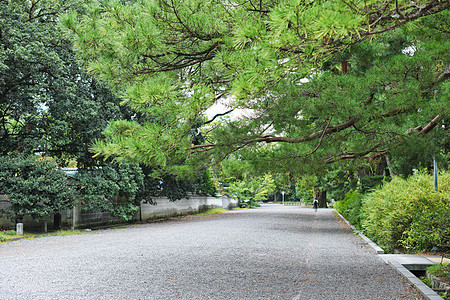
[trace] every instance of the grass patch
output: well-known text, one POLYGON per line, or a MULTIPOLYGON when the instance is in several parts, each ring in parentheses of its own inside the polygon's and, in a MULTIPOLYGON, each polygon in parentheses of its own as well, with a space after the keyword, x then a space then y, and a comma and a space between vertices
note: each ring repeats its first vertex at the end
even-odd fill
POLYGON ((44 234, 46 236, 60 236, 71 235, 75 235, 91 233, 85 230, 59 230, 57 231, 44 234))
POLYGON ((229 210, 222 208, 214 208, 216 209, 212 209, 208 210, 205 212, 197 214, 198 215, 208 215, 222 213, 226 212, 229 210))
POLYGON ((7 242, 18 238, 25 239, 36 238, 40 237, 53 236, 59 236, 72 235, 85 234, 90 233, 83 230, 59 230, 54 232, 42 233, 26 233, 25 231, 23 236, 19 235, 18 236, 14 230, 10 230, 8 231, 0 231, 0 242, 7 242))
MULTIPOLYGON (((439 264, 433 265, 427 268, 427 273, 436 277, 439 278, 439 281, 448 284, 450 284, 450 264, 448 263, 443 263, 439 264)), ((432 280, 427 277, 421 277, 420 279, 431 288, 433 288, 432 280)), ((445 300, 450 300, 450 295, 446 292, 435 291, 445 300)))
POLYGON ((12 230, 7 230, 9 231, 0 231, 0 242, 6 242, 9 240, 19 238, 24 238, 32 236, 32 234, 28 233, 24 233, 24 235, 23 236, 19 235, 16 234, 16 231, 12 230))
POLYGON ((450 278, 450 264, 448 263, 444 263, 440 264, 436 264, 431 266, 427 268, 427 272, 437 277, 439 277, 450 278))
POLYGON ((232 208, 232 210, 245 210, 249 208, 234 207, 236 208, 232 208))

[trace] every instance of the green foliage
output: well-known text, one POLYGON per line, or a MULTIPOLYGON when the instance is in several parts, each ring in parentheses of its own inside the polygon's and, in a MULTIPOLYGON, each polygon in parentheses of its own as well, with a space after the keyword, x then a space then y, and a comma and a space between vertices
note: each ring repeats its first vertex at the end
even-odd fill
POLYGON ((7 155, 13 151, 25 153, 39 152, 57 159, 58 163, 63 167, 70 160, 77 161, 79 167, 95 166, 98 162, 89 151, 93 139, 102 137, 102 133, 109 120, 130 117, 125 110, 119 107, 120 100, 112 95, 106 87, 94 79, 82 68, 69 43, 58 25, 58 15, 69 10, 82 10, 84 1, 72 0, 48 0, 34 1, 13 0, 0 2, 0 84, 0 122, 1 126, 0 135, 1 155, 7 155))
POLYGON ((448 172, 444 172, 439 177, 441 187, 438 192, 434 191, 433 176, 422 173, 415 174, 406 180, 399 177, 394 177, 391 182, 385 183, 381 189, 376 190, 365 197, 363 201, 363 215, 362 226, 368 235, 374 238, 377 243, 391 250, 403 247, 407 249, 424 250, 430 250, 435 245, 447 250, 449 246, 449 211, 450 199, 449 195, 450 177, 448 172))
POLYGON ((197 191, 197 193, 210 194, 208 195, 215 196, 217 192, 216 186, 211 176, 209 169, 207 169, 200 173, 199 183, 200 183, 199 187, 199 191, 197 191))
POLYGON ((432 285, 431 280, 429 278, 425 277, 421 278, 422 282, 424 282, 427 286, 431 287, 432 285))
POLYGON ((447 253, 450 251, 450 227, 449 223, 450 217, 450 173, 447 172, 439 177, 440 184, 439 193, 441 195, 434 197, 427 197, 427 199, 422 201, 421 205, 415 209, 413 216, 412 222, 409 229, 405 231, 402 245, 406 248, 417 250, 430 250, 447 253))
POLYGON ((100 210, 109 212, 112 215, 127 220, 131 220, 140 207, 139 206, 142 201, 149 203, 156 204, 153 198, 166 197, 173 201, 189 197, 189 193, 202 193, 214 196, 216 192, 215 186, 212 180, 208 170, 198 173, 198 176, 191 178, 180 178, 168 173, 161 173, 152 169, 123 161, 110 163, 100 167, 85 169, 81 169, 76 176, 78 189, 81 195, 80 201, 82 201, 84 210, 100 210))
POLYGON ((344 199, 349 191, 356 189, 357 185, 357 181, 356 177, 352 171, 353 170, 347 170, 341 166, 340 168, 327 170, 328 171, 323 181, 323 189, 329 193, 328 197, 337 201, 344 200, 344 199))
POLYGON ((35 219, 55 213, 71 207, 75 204, 75 195, 73 187, 69 184, 66 176, 62 171, 58 170, 55 163, 48 158, 39 158, 35 156, 26 157, 16 156, 0 157, 0 191, 8 197, 11 205, 6 208, 7 216, 12 219, 20 219, 27 214, 35 219))
POLYGON ((258 202, 267 199, 268 193, 272 192, 275 186, 271 175, 267 174, 259 177, 253 176, 249 176, 245 178, 241 181, 237 181, 231 184, 227 192, 234 198, 238 198, 240 207, 255 207, 259 206, 258 202))
POLYGON ((344 199, 336 202, 334 208, 339 212, 353 225, 357 228, 361 230, 361 214, 362 200, 363 196, 358 190, 354 190, 347 193, 346 194, 344 199))
MULTIPOLYGON (((442 280, 447 283, 450 279, 450 264, 448 263, 439 263, 441 264, 436 264, 431 266, 426 269, 426 273, 429 274, 433 275, 440 278, 442 280)), ((449 300, 450 298, 450 294, 447 292, 438 292, 439 295, 445 300, 449 300)), ((422 281, 430 287, 434 287, 432 285, 432 281, 427 277, 421 279, 422 281)))
POLYGON ((450 278, 450 264, 448 263, 439 263, 441 264, 436 264, 431 266, 426 269, 427 273, 431 274, 438 277, 446 277, 450 278))
POLYGON ((316 176, 310 175, 306 175, 308 176, 303 176, 299 179, 298 179, 296 183, 297 197, 301 199, 303 199, 307 202, 312 203, 313 199, 314 199, 313 190, 318 184, 318 180, 317 180, 316 176))
POLYGON ((137 165, 122 163, 121 164, 115 163, 104 167, 85 170, 80 170, 76 177, 84 209, 91 210, 100 210, 109 212, 114 216, 120 217, 125 220, 130 220, 138 210, 140 202, 136 198, 137 193, 144 183, 144 175, 141 168, 137 165))
POLYGON ((200 170, 231 155, 255 162, 265 173, 288 172, 294 176, 310 170, 321 172, 331 163, 351 159, 367 161, 401 145, 410 137, 418 136, 424 143, 435 144, 442 150, 442 143, 434 142, 448 140, 448 132, 440 127, 449 111, 447 73, 449 37, 444 25, 448 16, 448 1, 421 0, 415 4, 427 6, 427 16, 404 1, 390 3, 374 0, 349 4, 345 1, 261 1, 257 7, 247 1, 228 2, 196 0, 190 1, 110 1, 92 2, 86 13, 69 13, 60 18, 72 37, 79 53, 94 74, 106 81, 122 95, 125 104, 147 119, 111 122, 105 132, 107 139, 97 142, 94 148, 98 156, 125 158, 151 167, 183 173, 186 169, 172 167, 185 165, 200 170), (205 110, 222 101, 234 112, 243 111, 247 114, 227 119, 223 111, 207 121, 205 110), (441 135, 427 135, 430 130, 419 132, 434 118, 441 135), (417 27, 412 31, 403 24, 417 27))
POLYGON ((386 178, 384 175, 371 175, 369 176, 365 176, 361 178, 360 177, 361 189, 362 193, 366 193, 366 192, 370 191, 375 188, 381 186, 386 178))

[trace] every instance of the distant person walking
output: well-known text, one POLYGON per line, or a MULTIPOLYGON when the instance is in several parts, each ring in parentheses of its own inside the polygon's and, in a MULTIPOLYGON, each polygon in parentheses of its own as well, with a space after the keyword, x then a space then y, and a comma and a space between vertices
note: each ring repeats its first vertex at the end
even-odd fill
POLYGON ((316 213, 319 205, 319 203, 317 199, 317 198, 314 198, 313 205, 313 207, 315 211, 316 213))

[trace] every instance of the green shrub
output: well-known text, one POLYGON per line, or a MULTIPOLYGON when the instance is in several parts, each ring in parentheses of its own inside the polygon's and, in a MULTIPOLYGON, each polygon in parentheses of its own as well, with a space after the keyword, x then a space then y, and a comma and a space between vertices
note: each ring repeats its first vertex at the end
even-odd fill
POLYGON ((335 209, 341 213, 351 224, 360 229, 361 227, 361 212, 362 200, 363 196, 358 190, 354 190, 345 194, 344 199, 335 203, 335 209))
POLYGON ((55 162, 51 159, 46 157, 42 158, 32 155, 27 157, 10 155, 0 157, 0 191, 7 196, 10 202, 10 206, 5 209, 7 217, 13 220, 20 220, 23 216, 28 215, 35 219, 72 207, 75 203, 74 190, 69 184, 67 177, 62 171, 58 170, 55 162))
POLYGON ((439 176, 440 186, 439 192, 434 191, 433 176, 422 173, 418 173, 405 180, 396 176, 391 182, 385 183, 383 187, 367 195, 363 201, 363 216, 362 225, 366 233, 381 246, 391 250, 402 248, 406 250, 413 248, 417 250, 429 250, 434 246, 439 245, 443 247, 448 246, 449 227, 448 222, 450 200, 449 199, 449 186, 450 176, 447 172, 439 176))
POLYGON ((448 263, 443 263, 439 264, 436 264, 431 266, 427 268, 427 273, 431 274, 438 277, 450 277, 450 264, 448 263))

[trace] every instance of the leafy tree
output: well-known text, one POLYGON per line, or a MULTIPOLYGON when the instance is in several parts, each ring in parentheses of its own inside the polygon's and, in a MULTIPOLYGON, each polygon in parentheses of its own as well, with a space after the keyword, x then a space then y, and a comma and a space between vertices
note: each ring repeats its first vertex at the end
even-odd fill
POLYGON ((66 175, 61 171, 56 168, 55 162, 50 159, 45 157, 41 158, 34 156, 24 157, 20 156, 8 157, 0 156, 0 191, 8 197, 11 205, 6 208, 7 216, 19 222, 26 215, 30 216, 36 219, 52 214, 56 214, 67 208, 71 208, 75 203, 75 190, 69 183, 66 175))
POLYGON ((79 167, 97 165, 99 160, 94 160, 89 152, 93 139, 102 137, 102 132, 110 119, 130 118, 130 114, 119 107, 120 100, 116 97, 103 85, 87 74, 79 64, 70 44, 58 26, 58 15, 70 9, 81 9, 81 2, 77 0, 65 1, 53 1, 49 0, 31 1, 15 0, 11 1, 0 1, 0 141, 3 156, 15 150, 25 153, 40 152, 58 159, 59 163, 63 165, 72 160, 77 161, 79 167))
POLYGON ((231 196, 237 198, 241 207, 252 207, 259 206, 257 202, 267 199, 268 193, 272 192, 275 186, 274 182, 270 174, 266 174, 258 177, 254 176, 248 176, 243 180, 232 183, 227 191, 231 196))
POLYGON ((144 174, 139 166, 124 163, 120 164, 117 163, 99 168, 89 169, 82 169, 76 176, 78 189, 80 193, 83 209, 99 209, 103 211, 109 212, 114 216, 120 217, 125 220, 130 220, 139 209, 140 199, 136 197, 143 184, 144 174))
POLYGON ((325 177, 324 184, 324 189, 329 191, 329 195, 330 199, 335 199, 336 201, 347 199, 346 194, 352 190, 355 190, 357 187, 357 180, 355 174, 354 176, 354 171, 341 167, 336 169, 330 169, 327 173, 325 177))
POLYGON ((317 180, 316 176, 312 175, 305 175, 300 178, 297 182, 297 189, 298 197, 302 199, 304 199, 305 203, 312 203, 313 201, 314 194, 313 193, 314 189, 317 185, 317 180))
POLYGON ((123 157, 152 166, 175 170, 181 173, 221 160, 235 152, 245 159, 253 159, 261 166, 269 167, 274 171, 299 173, 323 170, 326 165, 349 159, 368 161, 387 154, 411 138, 425 139, 431 143, 437 143, 435 137, 429 134, 433 128, 441 128, 441 139, 448 138, 448 131, 439 126, 448 114, 448 45, 448 1, 421 0, 413 5, 408 1, 387 2, 372 0, 368 1, 315 1, 311 2, 285 1, 236 2, 196 1, 141 1, 137 2, 105 1, 92 4, 85 15, 67 14, 62 21, 72 33, 79 52, 88 63, 90 70, 122 93, 125 104, 148 117, 152 121, 144 122, 119 121, 110 123, 106 132, 107 140, 97 142, 95 149, 98 155, 123 157), (207 120, 204 113, 210 106, 224 100, 230 109, 207 120), (222 116, 243 108, 248 114, 237 119, 226 119, 222 116))

